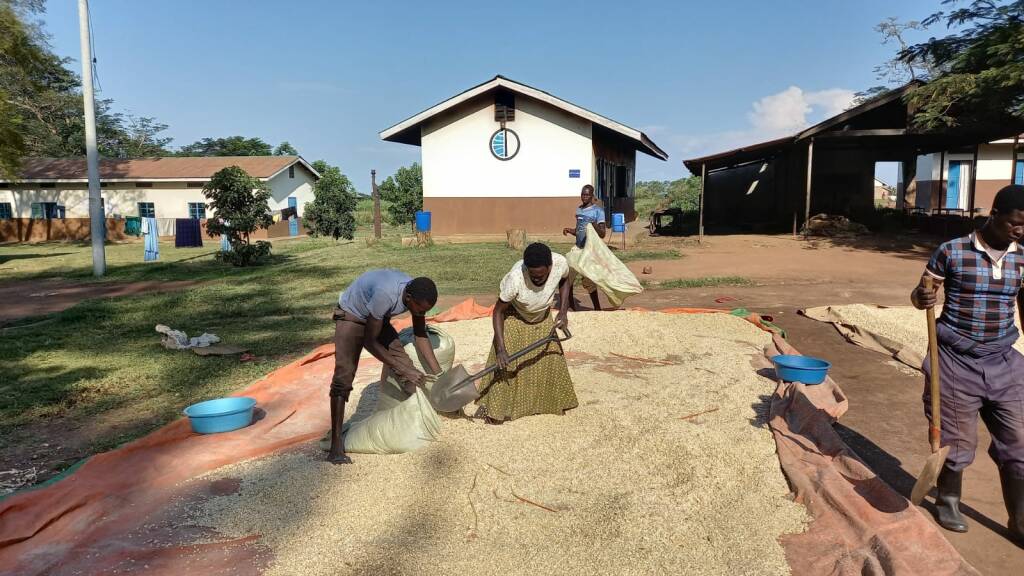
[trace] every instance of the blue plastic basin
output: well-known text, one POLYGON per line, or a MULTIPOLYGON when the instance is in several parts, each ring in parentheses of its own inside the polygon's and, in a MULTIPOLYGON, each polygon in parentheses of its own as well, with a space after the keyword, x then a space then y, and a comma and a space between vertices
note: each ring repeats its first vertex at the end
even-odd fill
POLYGON ((189 417, 192 429, 196 433, 207 434, 231 431, 246 427, 252 423, 254 408, 257 400, 247 397, 228 397, 201 402, 190 406, 184 410, 184 414, 189 417))
POLYGON ((798 355, 776 355, 772 359, 778 378, 785 381, 796 382, 813 385, 823 382, 831 366, 829 362, 813 357, 798 355))

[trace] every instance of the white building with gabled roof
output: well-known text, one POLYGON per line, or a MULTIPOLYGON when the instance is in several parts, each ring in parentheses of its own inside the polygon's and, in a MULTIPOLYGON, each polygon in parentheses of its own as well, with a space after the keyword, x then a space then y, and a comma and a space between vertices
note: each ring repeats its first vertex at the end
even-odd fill
POLYGON ((379 133, 382 140, 421 146, 425 210, 432 214, 432 232, 436 235, 498 235, 509 229, 524 229, 530 234, 551 235, 572 224, 582 185, 592 184, 610 219, 613 212, 623 212, 629 221, 635 219, 634 194, 636 155, 638 151, 665 161, 669 156, 642 132, 529 86, 498 76, 437 104, 379 133))

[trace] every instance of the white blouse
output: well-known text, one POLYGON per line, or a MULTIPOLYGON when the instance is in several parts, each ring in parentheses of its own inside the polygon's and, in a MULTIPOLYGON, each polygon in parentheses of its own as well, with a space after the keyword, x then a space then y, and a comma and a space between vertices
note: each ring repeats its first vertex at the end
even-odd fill
POLYGON ((543 319, 549 312, 559 288, 559 281, 569 276, 569 267, 565 257, 553 252, 551 271, 547 280, 542 286, 537 286, 530 280, 527 269, 522 260, 517 262, 501 281, 499 297, 504 302, 510 303, 525 321, 529 323, 536 323, 543 319))

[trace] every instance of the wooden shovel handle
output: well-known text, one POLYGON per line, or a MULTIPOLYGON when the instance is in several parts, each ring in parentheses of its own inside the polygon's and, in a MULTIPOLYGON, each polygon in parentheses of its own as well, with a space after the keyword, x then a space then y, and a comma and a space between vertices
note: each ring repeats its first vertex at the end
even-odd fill
MULTIPOLYGON (((932 453, 939 452, 941 441, 941 413, 940 380, 936 320, 934 306, 926 309, 928 327, 930 374, 931 418, 931 423, 929 429, 929 437, 932 453)), ((933 279, 925 275, 923 280, 926 290, 933 290, 933 279)))

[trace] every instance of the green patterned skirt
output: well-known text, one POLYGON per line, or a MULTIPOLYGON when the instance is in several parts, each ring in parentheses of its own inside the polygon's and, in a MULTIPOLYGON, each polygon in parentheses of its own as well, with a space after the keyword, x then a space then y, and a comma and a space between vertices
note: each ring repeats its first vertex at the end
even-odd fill
MULTIPOLYGON (((537 414, 561 414, 566 410, 577 407, 578 403, 561 345, 558 341, 551 343, 511 363, 507 370, 494 372, 483 379, 481 389, 486 391, 477 402, 483 414, 494 420, 510 420, 537 414)), ((528 324, 518 315, 513 312, 506 316, 504 323, 504 337, 507 351, 510 355, 549 335, 554 326, 554 321, 550 315, 537 324, 528 324)), ((486 365, 495 364, 496 353, 493 344, 486 365)))

